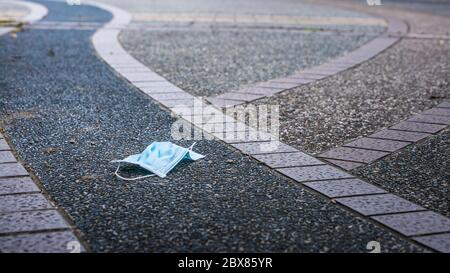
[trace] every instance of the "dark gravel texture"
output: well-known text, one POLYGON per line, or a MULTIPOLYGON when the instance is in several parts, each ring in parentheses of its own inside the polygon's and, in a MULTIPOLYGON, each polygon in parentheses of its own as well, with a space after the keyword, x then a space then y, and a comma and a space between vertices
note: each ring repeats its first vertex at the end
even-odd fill
POLYGON ((424 40, 406 39, 395 45, 371 60, 355 68, 330 77, 272 97, 256 101, 256 104, 278 104, 280 108, 280 136, 282 140, 301 149, 316 154, 341 145, 355 138, 368 135, 383 128, 396 123, 414 114, 432 107, 444 98, 450 97, 450 79, 448 75, 450 68, 450 41, 428 39, 424 40))
MULTIPOLYGON (((170 139, 170 127, 174 120, 153 101, 120 79, 103 63, 97 59, 89 43, 93 31, 81 30, 44 30, 30 29, 19 33, 16 40, 6 35, 1 37, 0 58, 0 115, 3 129, 27 167, 34 172, 57 203, 68 212, 94 251, 107 252, 137 251, 141 252, 206 251, 341 251, 366 252, 366 243, 375 239, 381 243, 383 251, 398 252, 421 250, 386 230, 355 216, 270 170, 217 141, 200 141, 195 149, 208 157, 197 162, 180 164, 166 179, 153 178, 135 182, 120 181, 113 176, 114 166, 108 161, 141 151, 153 141, 170 139), (234 164, 224 163, 228 159, 235 160, 234 164), (55 54, 47 54, 50 47, 55 54)), ((51 13, 65 13, 68 8, 65 3, 43 2, 51 13)), ((94 19, 102 21, 110 16, 92 7, 90 13, 99 15, 94 19)), ((180 145, 187 146, 192 141, 179 141, 180 145)))
POLYGON ((379 186, 390 192, 395 193, 415 203, 450 217, 449 204, 450 190, 449 186, 450 176, 450 130, 446 130, 437 135, 428 138, 380 160, 372 164, 356 169, 352 173, 366 179, 370 182, 379 186))
POLYGON ((217 25, 201 28, 193 26, 181 26, 178 31, 174 26, 169 30, 151 30, 152 24, 141 25, 140 29, 132 26, 121 34, 120 39, 127 51, 139 60, 184 90, 198 96, 208 96, 239 89, 249 84, 289 75, 296 71, 323 63, 329 59, 349 51, 376 37, 383 28, 379 27, 354 27, 338 28, 334 30, 322 30, 315 28, 300 31, 293 28, 285 28, 281 27, 277 29, 261 28, 251 28, 247 26, 236 26, 232 28, 226 25, 217 25))

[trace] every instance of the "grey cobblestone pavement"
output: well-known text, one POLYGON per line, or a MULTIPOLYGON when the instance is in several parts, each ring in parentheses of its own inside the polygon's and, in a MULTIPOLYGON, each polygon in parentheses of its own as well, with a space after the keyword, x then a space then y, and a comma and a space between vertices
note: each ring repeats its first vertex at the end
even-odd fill
MULTIPOLYGON (((0 38, 3 45, 0 49, 0 84, 2 96, 0 116, 2 126, 17 152, 26 165, 40 180, 54 200, 68 213, 93 251, 234 251, 331 252, 338 251, 366 252, 366 243, 377 239, 383 246, 383 250, 393 252, 418 251, 422 249, 383 228, 353 214, 338 205, 320 197, 218 141, 200 141, 195 148, 207 157, 199 162, 183 164, 171 173, 170 182, 155 178, 129 183, 122 182, 113 176, 114 166, 109 161, 141 150, 152 141, 170 139, 170 126, 174 119, 157 104, 122 80, 97 58, 89 44, 93 30, 25 29, 16 39, 6 36, 0 38)), ((74 18, 67 5, 51 1, 43 1, 49 9, 50 18, 61 20, 74 18)), ((95 8, 83 7, 90 16, 76 19, 86 22, 107 22, 111 15, 95 8)), ((179 145, 188 146, 189 142, 179 141, 179 145)), ((2 216, 1 221, 14 219, 2 216)))

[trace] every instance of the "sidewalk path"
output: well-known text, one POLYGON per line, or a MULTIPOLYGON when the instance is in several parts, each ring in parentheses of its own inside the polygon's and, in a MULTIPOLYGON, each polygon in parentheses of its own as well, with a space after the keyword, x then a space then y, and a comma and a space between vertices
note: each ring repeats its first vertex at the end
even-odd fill
MULTIPOLYGON (((202 140, 196 146, 196 150, 208 157, 195 163, 182 164, 165 179, 151 178, 134 182, 126 182, 116 179, 113 174, 115 167, 110 161, 142 150, 153 141, 170 140, 170 127, 175 120, 156 103, 121 79, 97 58, 89 41, 96 28, 94 23, 104 23, 111 19, 110 14, 89 6, 69 6, 64 3, 52 1, 40 1, 49 8, 49 15, 40 27, 26 29, 18 34, 16 39, 1 36, 0 61, 0 88, 1 92, 0 113, 2 128, 20 157, 39 179, 53 198, 71 217, 93 251, 160 251, 235 251, 366 252, 366 244, 373 240, 381 242, 383 251, 398 252, 423 250, 389 231, 354 214, 261 165, 220 142, 202 140), (93 29, 81 29, 78 25, 64 29, 50 21, 86 23, 93 29)), ((180 141, 179 145, 188 146, 191 142, 180 141)))

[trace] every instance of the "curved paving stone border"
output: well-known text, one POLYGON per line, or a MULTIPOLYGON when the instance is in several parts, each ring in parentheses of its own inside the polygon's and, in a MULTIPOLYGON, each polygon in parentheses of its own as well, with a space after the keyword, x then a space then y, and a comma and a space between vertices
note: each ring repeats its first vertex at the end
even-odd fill
MULTIPOLYGON (((22 1, 6 1, 6 3, 11 3, 15 4, 20 5, 30 10, 30 11, 23 19, 22 17, 20 21, 26 24, 32 24, 38 21, 47 15, 48 11, 46 7, 42 5, 30 2, 22 1)), ((0 30, 0 35, 2 35, 8 33, 14 29, 13 27, 1 27, 0 30)))
POLYGON ((340 147, 334 148, 317 156, 346 170, 351 170, 364 165, 369 164, 403 148, 439 132, 444 129, 450 127, 450 100, 448 99, 435 107, 413 116, 404 121, 365 137, 360 138, 347 143, 340 147))
MULTIPOLYGON (((448 237, 450 233, 450 219, 421 207, 371 184, 365 182, 346 172, 325 163, 295 148, 278 141, 272 135, 256 130, 236 121, 233 117, 224 115, 221 110, 209 106, 204 109, 197 107, 204 105, 202 99, 194 97, 171 83, 135 59, 124 50, 118 40, 118 33, 131 21, 131 16, 123 10, 104 4, 88 2, 93 5, 113 13, 113 19, 94 34, 92 41, 98 55, 118 73, 138 89, 153 98, 187 123, 192 124, 205 132, 230 145, 279 172, 307 187, 363 216, 376 221, 400 234, 437 251, 450 252, 448 237), (239 132, 256 134, 257 138, 253 140, 237 139, 233 136, 239 132), (226 124, 238 124, 232 131, 233 135, 227 134, 226 124), (219 127, 210 126, 219 124, 219 127)), ((351 58, 355 61, 365 58, 364 54, 357 55, 351 58)), ((392 43, 396 38, 385 38, 384 43, 392 43)))
MULTIPOLYGON (((70 225, 60 213, 55 205, 44 196, 27 171, 16 159, 2 134, 0 134, 0 253, 19 253, 23 252, 38 253, 69 252, 73 250, 83 252, 86 250, 74 234, 70 225), (75 249, 70 247, 75 245, 75 249)), ((35 23, 47 15, 48 9, 41 5, 35 3, 20 1, 14 1, 14 3, 26 6, 31 12, 20 21, 27 24, 31 24, 35 23)), ((0 35, 5 34, 14 29, 12 28, 4 28, 0 30, 0 35)))
POLYGON ((239 90, 233 91, 210 97, 207 100, 213 104, 222 108, 234 106, 247 103, 259 99, 272 96, 279 93, 328 77, 346 70, 372 58, 386 49, 395 43, 408 32, 408 26, 402 21, 395 18, 384 18, 387 22, 387 30, 381 35, 358 48, 340 57, 338 57, 318 66, 296 72, 292 75, 254 84, 246 87, 239 90))

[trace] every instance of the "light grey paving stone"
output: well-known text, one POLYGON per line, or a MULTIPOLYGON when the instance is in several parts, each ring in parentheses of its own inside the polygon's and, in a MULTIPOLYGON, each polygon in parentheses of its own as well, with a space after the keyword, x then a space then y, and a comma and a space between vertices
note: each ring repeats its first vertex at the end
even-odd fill
POLYGON ((220 98, 208 98, 207 100, 211 103, 219 107, 224 108, 231 106, 239 105, 240 104, 245 103, 245 101, 239 100, 220 99, 218 99, 220 98))
POLYGON ((361 148, 372 149, 382 151, 393 152, 406 146, 410 144, 409 142, 404 142, 391 140, 377 139, 365 138, 361 138, 346 144, 343 146, 350 147, 361 148))
POLYGON ((438 234, 425 236, 415 237, 412 239, 427 246, 439 252, 448 253, 450 253, 450 233, 445 233, 443 234, 438 234))
POLYGON ((430 115, 445 116, 450 117, 450 109, 444 108, 434 108, 427 110, 421 113, 423 114, 428 115, 430 115))
POLYGON ((366 150, 354 148, 344 147, 339 147, 328 151, 319 155, 319 157, 335 159, 351 161, 362 163, 370 163, 378 159, 387 155, 388 153, 386 152, 366 150))
POLYGON ((41 193, 37 193, 26 194, 6 195, 0 195, 0 213, 14 212, 35 210, 42 209, 51 209, 52 205, 48 201, 41 193))
POLYGON ((39 211, 18 212, 10 213, 0 214, 0 234, 22 232, 41 231, 55 229, 64 229, 69 227, 65 221, 59 213, 55 210, 41 210, 39 211))
POLYGON ((294 74, 290 76, 291 78, 304 79, 308 80, 312 80, 311 82, 315 80, 319 80, 324 78, 328 76, 330 74, 325 73, 325 74, 312 73, 306 72, 300 72, 295 74, 294 74))
POLYGON ((260 95, 265 96, 269 94, 273 94, 278 92, 281 90, 278 88, 274 88, 274 91, 269 90, 271 89, 271 88, 256 86, 250 86, 252 87, 248 87, 235 91, 232 92, 236 93, 240 93, 249 94, 260 95))
POLYGON ((0 236, 0 253, 69 253, 73 251, 78 251, 78 246, 80 246, 79 251, 81 252, 85 252, 84 247, 79 242, 77 238, 69 231, 53 231, 55 232, 50 232, 30 234, 22 234, 7 236, 0 236))
POLYGON ((293 80, 300 85, 302 85, 310 83, 315 81, 317 79, 313 78, 309 77, 309 78, 306 76, 294 74, 295 75, 290 76, 289 78, 293 80))
POLYGON ((372 218, 381 223, 407 236, 415 236, 436 233, 450 232, 450 219, 443 216, 437 213, 429 211, 425 211, 423 212, 414 212, 397 214, 387 215, 373 216, 372 218))
POLYGON ((446 108, 450 108, 450 101, 445 101, 441 103, 436 106, 437 107, 446 108))
POLYGON ((447 125, 431 124, 426 123, 410 122, 406 122, 406 121, 397 124, 389 128, 391 129, 409 131, 417 132, 432 133, 436 133, 443 129, 447 127, 447 125))
POLYGON ((142 82, 137 82, 135 85, 136 87, 141 88, 152 88, 156 89, 157 88, 165 88, 174 87, 174 85, 167 81, 163 80, 162 81, 158 81, 142 82))
POLYGON ((5 150, 11 150, 9 146, 5 140, 6 139, 0 139, 0 151, 5 150))
POLYGON ((259 84, 258 85, 258 86, 272 88, 277 88, 290 89, 298 86, 298 84, 296 83, 287 83, 269 82, 264 82, 259 84))
POLYGON ((0 181, 0 195, 8 194, 29 193, 38 192, 40 191, 36 184, 32 181, 30 177, 15 177, 13 178, 1 178, 0 181))
POLYGON ((368 136, 369 137, 387 139, 405 141, 411 142, 415 142, 427 137, 431 135, 427 133, 412 132, 400 131, 396 130, 392 130, 386 129, 388 130, 383 130, 368 136))
POLYGON ((320 165, 318 166, 296 167, 289 168, 285 168, 275 169, 278 171, 295 180, 299 182, 304 182, 324 180, 329 180, 345 178, 353 178, 353 176, 328 165, 320 165))
POLYGON ((170 108, 175 107, 183 106, 187 106, 189 107, 194 106, 195 102, 195 99, 174 99, 172 100, 158 100, 158 102, 159 102, 165 106, 170 108))
POLYGON ((184 91, 177 87, 173 86, 166 86, 162 87, 144 87, 138 88, 145 93, 150 95, 154 94, 158 94, 175 93, 180 94, 185 93, 184 91))
POLYGON ((365 165, 364 163, 360 163, 345 161, 332 159, 328 159, 324 158, 323 160, 324 160, 333 164, 340 167, 345 170, 351 170, 359 167, 365 165))
POLYGON ((150 94, 151 97, 157 100, 165 100, 182 99, 191 99, 195 98, 191 95, 184 92, 177 92, 175 93, 162 93, 150 94))
POLYGON ((270 82, 281 83, 291 83, 299 85, 304 84, 303 79, 295 78, 286 77, 284 78, 279 78, 272 80, 268 81, 270 82))
POLYGON ((227 100, 231 100, 250 101, 258 99, 264 97, 264 95, 250 94, 243 93, 239 93, 227 92, 229 93, 222 94, 216 97, 217 98, 227 100))
POLYGON ((256 133, 251 130, 244 133, 239 132, 233 133, 228 133, 230 132, 224 133, 214 133, 213 135, 218 138, 229 144, 236 144, 253 142, 257 142, 278 141, 278 139, 268 134, 258 131, 256 133))
POLYGON ((340 203, 366 216, 384 214, 405 212, 414 211, 424 210, 425 209, 415 204, 397 196, 392 194, 382 194, 380 195, 371 195, 351 197, 341 198, 335 199, 340 203))
POLYGON ((359 195, 372 194, 386 193, 386 191, 380 188, 365 182, 358 179, 344 179, 340 180, 320 181, 303 183, 307 186, 331 198, 359 195))
POLYGON ((17 161, 13 154, 9 151, 0 151, 0 163, 8 163, 17 162, 17 161))
POLYGON ((311 165, 324 165, 324 163, 318 160, 313 157, 301 152, 294 153, 285 154, 287 153, 266 154, 256 155, 254 157, 258 160, 264 163, 273 168, 288 167, 304 166, 311 165))
POLYGON ((21 164, 17 163, 3 163, 5 164, 0 164, 0 178, 4 177, 17 176, 25 176, 29 174, 27 172, 21 164))
POLYGON ((450 117, 443 116, 427 115, 416 115, 407 120, 408 121, 419 122, 426 123, 439 124, 450 125, 450 117))
POLYGON ((238 143, 230 144, 233 146, 238 149, 244 153, 252 155, 272 153, 281 153, 294 152, 298 152, 298 150, 281 142, 277 141, 273 141, 269 142, 254 142, 242 143, 238 143))

